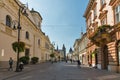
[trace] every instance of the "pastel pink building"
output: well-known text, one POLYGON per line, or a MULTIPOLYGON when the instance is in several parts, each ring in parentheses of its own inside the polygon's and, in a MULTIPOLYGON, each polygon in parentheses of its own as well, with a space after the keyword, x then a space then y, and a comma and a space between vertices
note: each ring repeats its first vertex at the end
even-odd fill
POLYGON ((89 42, 87 48, 88 60, 90 64, 91 62, 92 66, 94 66, 100 69, 105 69, 111 71, 119 72, 120 70, 120 0, 89 0, 89 1, 88 5, 84 14, 85 19, 86 18, 87 36, 89 38, 89 42))

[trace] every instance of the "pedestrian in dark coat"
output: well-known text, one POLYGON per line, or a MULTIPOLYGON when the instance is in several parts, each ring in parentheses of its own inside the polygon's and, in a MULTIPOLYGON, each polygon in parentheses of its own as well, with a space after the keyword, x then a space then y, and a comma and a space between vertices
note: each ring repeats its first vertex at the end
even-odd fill
POLYGON ((80 60, 77 60, 78 66, 78 67, 82 67, 80 66, 81 64, 80 60))
POLYGON ((24 69, 23 62, 20 62, 19 67, 20 71, 22 71, 23 67, 24 69))
POLYGON ((10 57, 9 62, 9 70, 8 68, 9 72, 11 70, 13 70, 13 61, 12 57, 10 57))

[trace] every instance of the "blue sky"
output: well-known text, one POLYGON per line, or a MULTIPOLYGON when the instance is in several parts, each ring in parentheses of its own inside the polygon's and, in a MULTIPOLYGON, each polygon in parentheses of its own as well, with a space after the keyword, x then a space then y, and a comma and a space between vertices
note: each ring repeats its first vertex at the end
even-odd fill
POLYGON ((29 9, 34 8, 34 10, 38 11, 41 15, 43 19, 42 24, 42 31, 46 33, 49 37, 51 42, 55 42, 55 48, 58 44, 58 48, 61 49, 63 45, 64 43, 65 45, 67 52, 68 52, 70 47, 72 47, 72 49, 75 41, 75 39, 80 38, 81 34, 80 36, 81 31, 86 32, 86 27, 85 20, 83 16, 84 13, 87 6, 89 0, 20 0, 21 2, 26 3, 27 3, 28 1, 29 9))

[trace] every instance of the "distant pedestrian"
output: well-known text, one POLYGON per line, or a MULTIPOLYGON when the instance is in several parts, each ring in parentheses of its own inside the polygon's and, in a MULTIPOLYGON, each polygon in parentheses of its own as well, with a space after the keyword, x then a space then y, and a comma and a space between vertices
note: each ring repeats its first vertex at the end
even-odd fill
POLYGON ((77 60, 78 67, 81 68, 80 64, 81 66, 81 64, 80 60, 77 60))
POLYGON ((70 60, 72 64, 72 59, 70 59, 70 60))
POLYGON ((9 62, 9 70, 8 68, 9 72, 11 70, 13 70, 13 61, 12 57, 10 57, 9 62))
POLYGON ((21 72, 24 67, 23 64, 24 66, 23 62, 20 62, 19 67, 19 68, 21 72))
POLYGON ((67 64, 67 59, 65 60, 66 62, 67 64))
POLYGON ((88 65, 89 63, 89 67, 92 67, 92 64, 89 60, 88 65))
POLYGON ((51 62, 53 65, 54 61, 54 58, 51 58, 51 62))

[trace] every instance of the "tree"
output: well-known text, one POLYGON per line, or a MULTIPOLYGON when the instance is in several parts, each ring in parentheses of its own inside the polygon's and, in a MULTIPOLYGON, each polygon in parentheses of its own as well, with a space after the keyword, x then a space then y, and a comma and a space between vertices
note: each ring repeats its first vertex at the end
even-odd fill
POLYGON ((25 43, 23 42, 21 42, 17 43, 19 42, 14 42, 13 44, 12 42, 12 47, 15 52, 19 51, 20 52, 24 52, 25 47, 25 43))
POLYGON ((55 57, 54 53, 50 54, 50 56, 51 58, 55 57))

